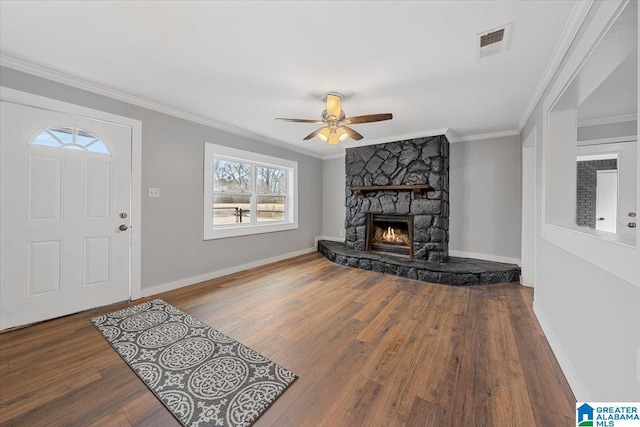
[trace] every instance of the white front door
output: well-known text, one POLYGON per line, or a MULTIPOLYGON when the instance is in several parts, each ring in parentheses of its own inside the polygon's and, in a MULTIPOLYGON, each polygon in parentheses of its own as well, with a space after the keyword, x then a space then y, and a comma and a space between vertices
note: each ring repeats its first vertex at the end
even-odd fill
POLYGON ((0 330, 65 315, 98 306, 130 299, 130 261, 131 149, 132 139, 130 127, 2 101, 1 105, 0 164, 0 330))
POLYGON ((618 177, 617 170, 597 170, 596 198, 596 229, 612 233, 617 233, 617 221, 618 217, 617 213, 618 193, 618 177))

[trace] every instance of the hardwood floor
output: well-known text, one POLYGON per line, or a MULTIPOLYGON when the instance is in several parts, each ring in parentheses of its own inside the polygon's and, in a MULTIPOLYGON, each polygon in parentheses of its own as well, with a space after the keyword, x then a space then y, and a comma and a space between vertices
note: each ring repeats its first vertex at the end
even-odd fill
MULTIPOLYGON (((254 425, 258 426, 574 426, 575 399, 532 312, 532 290, 513 284, 458 288, 431 284, 336 265, 314 253, 162 294, 161 298, 299 374, 299 378, 254 425)), ((90 323, 90 318, 128 305, 118 304, 0 334, 0 424, 13 426, 178 426, 177 422, 115 352, 90 323)))

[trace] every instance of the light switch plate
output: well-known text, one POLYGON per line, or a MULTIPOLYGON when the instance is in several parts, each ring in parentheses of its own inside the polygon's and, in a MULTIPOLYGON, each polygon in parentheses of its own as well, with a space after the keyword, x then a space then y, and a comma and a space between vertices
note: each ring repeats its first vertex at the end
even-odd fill
POLYGON ((160 189, 158 188, 150 188, 152 187, 148 188, 148 197, 151 198, 159 198, 160 196, 160 189))

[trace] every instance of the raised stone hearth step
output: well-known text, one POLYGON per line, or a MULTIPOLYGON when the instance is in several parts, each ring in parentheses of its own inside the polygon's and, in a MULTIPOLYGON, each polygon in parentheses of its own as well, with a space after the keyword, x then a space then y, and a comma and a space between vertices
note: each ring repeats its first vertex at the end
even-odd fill
POLYGON ((344 243, 325 240, 319 240, 318 245, 318 251, 331 261, 341 265, 380 272, 427 282, 458 286, 482 285, 502 283, 517 282, 520 274, 520 268, 514 264, 501 263, 476 259, 455 257, 449 257, 448 262, 440 263, 417 258, 412 259, 366 252, 346 248, 344 243))

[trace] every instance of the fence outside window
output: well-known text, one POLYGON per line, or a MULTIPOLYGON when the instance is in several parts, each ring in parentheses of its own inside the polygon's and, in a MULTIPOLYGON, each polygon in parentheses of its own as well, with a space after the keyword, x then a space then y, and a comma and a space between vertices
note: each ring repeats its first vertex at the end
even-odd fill
MULTIPOLYGON (((228 225, 246 223, 250 222, 251 214, 250 209, 234 206, 228 207, 217 207, 213 206, 213 225, 228 225)), ((285 212, 284 205, 276 205, 262 206, 258 205, 259 209, 256 211, 257 215, 257 220, 261 222, 274 221, 281 221, 285 219, 285 212)))

